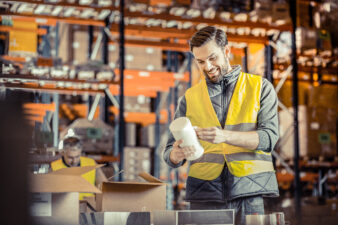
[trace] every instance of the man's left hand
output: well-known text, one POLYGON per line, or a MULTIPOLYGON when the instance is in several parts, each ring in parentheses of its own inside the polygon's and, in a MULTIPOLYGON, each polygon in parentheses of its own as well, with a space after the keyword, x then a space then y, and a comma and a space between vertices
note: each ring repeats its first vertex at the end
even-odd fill
POLYGON ((196 132, 198 138, 201 140, 209 142, 216 144, 223 143, 226 141, 226 136, 224 130, 221 129, 217 127, 212 127, 208 128, 195 128, 195 132, 196 132))

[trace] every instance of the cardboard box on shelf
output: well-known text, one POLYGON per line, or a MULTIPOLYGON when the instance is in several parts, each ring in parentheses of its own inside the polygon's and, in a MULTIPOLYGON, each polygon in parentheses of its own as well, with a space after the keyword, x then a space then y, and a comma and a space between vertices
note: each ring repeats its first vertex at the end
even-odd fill
MULTIPOLYGON (((293 97, 292 90, 292 81, 285 81, 284 85, 282 87, 278 93, 278 97, 281 102, 287 107, 292 107, 292 95, 293 97)), ((298 87, 298 101, 299 105, 307 105, 308 99, 308 95, 310 87, 310 83, 304 82, 299 82, 298 87)))
POLYGON ((146 113, 151 112, 151 100, 149 97, 141 96, 134 97, 130 96, 126 96, 128 97, 125 97, 125 101, 124 106, 125 106, 125 110, 129 112, 142 112, 146 113))
MULTIPOLYGON (((153 71, 162 71, 162 50, 158 48, 146 47, 142 47, 126 46, 125 59, 125 68, 128 69, 146 70, 153 71)), ((109 62, 112 67, 117 67, 119 56, 119 49, 118 45, 110 44, 109 47, 109 62)))
POLYGON ((327 51, 325 50, 331 51, 332 49, 331 40, 331 36, 329 31, 323 29, 319 29, 317 32, 318 38, 318 48, 323 51, 327 51))
POLYGON ((274 2, 274 4, 272 4, 272 18, 273 22, 279 25, 284 24, 290 23, 289 9, 289 5, 285 2, 274 2))
POLYGON ((259 0, 255 1, 254 11, 252 11, 251 16, 254 17, 258 17, 254 19, 252 18, 251 20, 255 21, 255 20, 260 22, 267 23, 271 23, 272 21, 272 7, 271 0, 259 0))
POLYGON ((48 174, 39 174, 31 175, 30 180, 30 186, 31 198, 30 205, 31 213, 34 224, 49 225, 63 224, 74 225, 79 225, 79 192, 92 193, 101 193, 100 190, 80 176, 94 169, 101 167, 101 165, 96 166, 80 167, 72 167, 58 170, 48 174))
MULTIPOLYGON (((151 147, 155 147, 155 125, 152 124, 152 125, 145 126, 141 128, 140 137, 140 145, 143 146, 151 147)), ((162 136, 167 130, 168 129, 166 125, 164 124, 160 124, 160 134, 161 138, 162 136)))
POLYGON ((335 109, 318 106, 316 107, 309 107, 307 112, 308 122, 308 156, 313 157, 317 157, 321 156, 328 157, 333 157, 338 155, 337 150, 337 112, 335 109))
POLYGON ((125 147, 124 150, 124 169, 123 176, 125 181, 138 180, 138 174, 141 172, 145 172, 150 173, 151 167, 151 150, 150 148, 142 147, 125 147))
POLYGON ((297 4, 297 20, 299 25, 296 25, 302 27, 309 28, 313 27, 313 21, 312 23, 312 26, 310 26, 311 24, 310 24, 313 19, 313 17, 314 9, 312 13, 309 12, 310 8, 308 4, 308 3, 300 1, 297 4))
MULTIPOLYGON (((294 155, 294 143, 293 120, 293 108, 289 108, 288 111, 284 110, 279 111, 279 123, 280 135, 279 144, 282 156, 288 159, 292 159, 294 155)), ((300 150, 299 154, 302 158, 307 155, 307 143, 308 139, 307 130, 307 107, 301 104, 298 108, 298 117, 299 125, 298 123, 299 133, 299 144, 300 150)))
POLYGON ((298 27, 296 30, 296 40, 297 50, 299 51, 303 51, 309 49, 316 49, 317 37, 317 33, 316 29, 305 28, 303 27, 298 27))
POLYGON ((337 85, 323 84, 319 86, 311 86, 309 89, 309 97, 308 105, 312 107, 320 107, 336 109, 338 112, 338 106, 337 102, 338 96, 338 89, 337 85))
POLYGON ((11 55, 32 56, 36 56, 37 54, 37 47, 38 37, 37 33, 28 31, 24 31, 23 29, 37 30, 38 26, 36 22, 14 20, 13 23, 13 28, 14 29, 9 32, 9 47, 8 54, 11 55))
POLYGON ((136 146, 136 130, 137 126, 136 123, 126 123, 125 126, 125 146, 136 146))
POLYGON ((106 211, 123 212, 130 212, 162 210, 166 210, 166 184, 154 177, 146 173, 140 173, 139 175, 148 182, 106 182, 102 183, 102 194, 97 195, 97 211, 108 212, 106 211))
POLYGON ((75 65, 82 64, 88 61, 88 33, 83 31, 77 31, 75 30, 73 34, 74 42, 73 40, 72 46, 74 55, 73 56, 73 61, 75 65))

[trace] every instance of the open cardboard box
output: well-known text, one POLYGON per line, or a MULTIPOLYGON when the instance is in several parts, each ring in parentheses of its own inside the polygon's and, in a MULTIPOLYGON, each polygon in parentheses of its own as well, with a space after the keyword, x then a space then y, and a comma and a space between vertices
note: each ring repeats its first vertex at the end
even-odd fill
POLYGON ((103 165, 96 165, 98 166, 74 167, 61 169, 47 174, 39 174, 31 175, 30 180, 30 190, 32 196, 31 201, 31 214, 35 224, 51 225, 60 224, 70 225, 79 224, 79 192, 90 193, 101 193, 101 191, 82 177, 80 176, 103 165))
POLYGON ((107 212, 141 212, 159 210, 166 210, 166 184, 154 177, 147 173, 143 172, 138 175, 148 182, 102 182, 102 194, 97 194, 97 202, 96 206, 98 211, 107 212))

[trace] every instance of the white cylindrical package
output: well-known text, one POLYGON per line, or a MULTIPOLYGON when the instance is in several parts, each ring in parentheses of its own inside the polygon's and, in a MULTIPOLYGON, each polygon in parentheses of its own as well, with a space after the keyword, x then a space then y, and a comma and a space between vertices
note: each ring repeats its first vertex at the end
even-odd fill
POLYGON ((195 150, 196 150, 194 155, 187 158, 187 160, 195 160, 199 158, 203 155, 204 151, 204 150, 199 141, 198 140, 197 136, 193 127, 190 121, 187 117, 181 117, 176 119, 170 124, 169 128, 173 135, 176 141, 177 140, 183 140, 182 144, 180 144, 180 147, 194 146, 195 150))

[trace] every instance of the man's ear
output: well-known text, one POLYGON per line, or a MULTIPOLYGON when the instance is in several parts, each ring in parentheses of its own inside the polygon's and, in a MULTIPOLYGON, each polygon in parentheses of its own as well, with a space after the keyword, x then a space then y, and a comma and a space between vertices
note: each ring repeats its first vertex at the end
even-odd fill
POLYGON ((60 151, 61 156, 64 156, 65 155, 65 151, 67 151, 63 149, 61 150, 60 151))
POLYGON ((230 53, 231 51, 228 45, 227 44, 224 48, 224 50, 225 56, 229 58, 230 57, 230 53))

